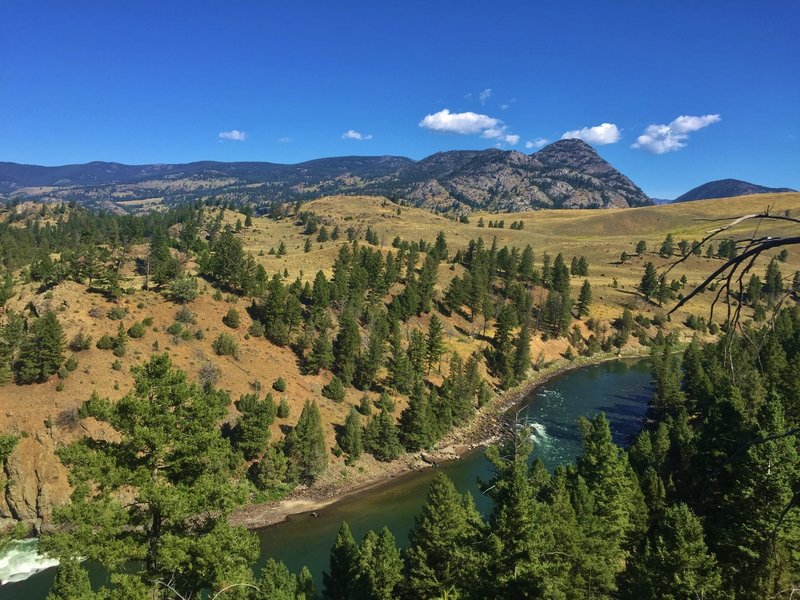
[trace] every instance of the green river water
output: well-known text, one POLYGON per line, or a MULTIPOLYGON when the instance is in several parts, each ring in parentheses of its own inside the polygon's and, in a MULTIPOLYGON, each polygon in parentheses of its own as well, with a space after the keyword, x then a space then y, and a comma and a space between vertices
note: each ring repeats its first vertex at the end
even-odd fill
MULTIPOLYGON (((306 514, 292 516, 287 521, 258 531, 261 547, 261 563, 269 556, 282 560, 295 573, 305 564, 311 569, 318 590, 321 586, 322 572, 327 567, 328 553, 341 522, 346 519, 358 540, 369 530, 388 526, 401 544, 405 544, 415 516, 422 504, 432 479, 439 470, 446 473, 461 491, 471 491, 478 507, 484 513, 490 510, 490 503, 479 489, 478 480, 491 478, 491 469, 481 450, 477 450, 458 460, 433 468, 405 475, 377 488, 348 497, 318 512, 316 517, 306 514)), ((648 361, 615 360, 610 362, 569 371, 536 388, 524 401, 520 419, 532 426, 535 445, 534 453, 550 468, 572 461, 579 452, 580 444, 576 424, 578 418, 604 412, 609 419, 616 442, 624 446, 638 431, 652 391, 648 361)), ((0 556, 0 600, 44 600, 56 570, 35 555, 35 540, 29 540, 6 549, 0 556)))

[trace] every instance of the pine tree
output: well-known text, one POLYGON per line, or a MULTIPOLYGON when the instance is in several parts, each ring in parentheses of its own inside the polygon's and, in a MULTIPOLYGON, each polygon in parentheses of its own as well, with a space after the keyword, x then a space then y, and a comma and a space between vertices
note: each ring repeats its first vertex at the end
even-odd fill
POLYGON ((234 437, 237 447, 242 453, 246 460, 251 460, 255 458, 266 449, 270 438, 270 426, 274 421, 277 409, 270 393, 263 400, 259 400, 257 394, 246 394, 241 397, 235 406, 241 415, 234 430, 234 437))
POLYGON ((400 415, 400 437, 407 451, 412 452, 432 446, 434 439, 432 430, 431 415, 425 388, 421 380, 417 380, 407 406, 400 415))
POLYGON ((659 251, 660 256, 667 258, 671 257, 674 253, 674 237, 670 232, 663 241, 659 251))
POLYGON ((523 381, 528 373, 531 363, 530 340, 531 336, 530 329, 526 323, 520 330, 515 340, 514 347, 514 362, 513 367, 515 382, 523 381))
POLYGON ((307 362, 307 368, 310 373, 316 374, 322 369, 330 370, 333 367, 334 361, 333 347, 330 340, 326 334, 322 333, 313 341, 310 355, 307 362))
POLYGON ((97 597, 93 593, 88 573, 80 564, 76 559, 68 559, 61 562, 58 566, 55 578, 52 584, 50 591, 45 600, 91 600, 97 597))
POLYGON ((368 532, 361 544, 360 553, 360 563, 359 592, 353 597, 373 600, 395 600, 397 596, 397 589, 402 580, 403 562, 394 537, 385 526, 378 535, 372 531, 368 532))
POLYGON ((482 538, 482 521, 469 495, 460 496, 447 476, 440 473, 434 479, 420 513, 415 518, 415 524, 409 534, 409 542, 406 552, 406 569, 407 575, 404 588, 409 595, 416 598, 469 597, 475 590, 481 567, 481 557, 478 545, 482 538))
POLYGON ((402 454, 403 448, 400 443, 397 428, 393 418, 385 406, 376 416, 372 418, 366 428, 364 438, 364 447, 368 451, 378 460, 383 461, 391 461, 397 458, 402 454))
POLYGON ((352 406, 346 418, 344 425, 339 441, 339 445, 348 456, 348 463, 351 464, 359 459, 363 451, 363 445, 361 419, 358 411, 352 406))
POLYGON ((589 316, 589 307, 592 302, 592 293, 591 286, 587 279, 584 281, 580 290, 577 302, 577 312, 579 317, 589 316))
POLYGON ((343 314, 340 323, 340 328, 333 345, 334 361, 334 366, 335 370, 345 384, 351 385, 355 371, 356 364, 355 363, 356 355, 360 347, 361 339, 357 323, 352 313, 348 311, 343 314))
POLYGON ((647 250, 647 245, 645 240, 639 240, 636 245, 635 250, 636 254, 641 257, 647 250))
POLYGON ((334 545, 330 550, 329 570, 323 573, 323 599, 328 600, 350 600, 357 597, 358 581, 360 574, 360 553, 358 545, 354 539, 347 523, 342 521, 334 545))
POLYGON ((656 291, 658 284, 658 278, 655 267, 652 262, 647 262, 645 266, 645 271, 639 285, 639 290, 648 301, 656 291))
POLYGON ((701 522, 684 503, 668 507, 642 554, 632 565, 634 583, 628 592, 631 597, 644 600, 679 600, 693 598, 715 599, 724 597, 721 587, 722 581, 719 567, 713 555, 709 552, 704 539, 701 522))
POLYGON ((388 367, 390 384, 396 391, 405 394, 411 391, 415 376, 414 368, 407 351, 403 348, 399 328, 396 328, 392 337, 388 367))
POLYGON ((47 311, 43 316, 34 321, 20 346, 16 376, 18 382, 22 384, 28 384, 36 382, 44 382, 60 368, 63 363, 66 340, 62 327, 54 311, 47 311))
POLYGON ((307 400, 302 411, 297 424, 286 438, 287 454, 297 470, 301 481, 311 483, 327 469, 327 454, 324 433, 322 427, 321 416, 316 402, 307 400))
POLYGON ((428 373, 433 365, 438 363, 445 349, 441 322, 436 315, 432 315, 429 324, 428 332, 426 340, 426 346, 425 357, 428 373))

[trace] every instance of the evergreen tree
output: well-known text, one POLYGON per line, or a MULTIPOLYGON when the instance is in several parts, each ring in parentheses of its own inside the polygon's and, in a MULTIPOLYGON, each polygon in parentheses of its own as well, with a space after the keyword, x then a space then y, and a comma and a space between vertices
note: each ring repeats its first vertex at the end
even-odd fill
POLYGON ((424 385, 420 379, 416 381, 407 406, 400 415, 400 437, 407 451, 412 452, 432 446, 434 442, 432 428, 432 418, 424 385))
POLYGON ((228 441, 221 435, 221 423, 227 412, 230 397, 216 390, 202 389, 187 381, 185 373, 173 369, 168 355, 157 355, 148 362, 132 369, 135 381, 132 391, 115 403, 93 396, 80 412, 108 424, 117 434, 107 441, 81 439, 59 450, 60 459, 70 468, 70 479, 74 486, 72 502, 54 510, 55 530, 41 538, 39 550, 64 562, 80 556, 98 563, 109 573, 116 589, 128 590, 128 597, 144 597, 154 581, 169 581, 179 593, 192 597, 234 581, 247 581, 259 548, 256 538, 242 527, 232 527, 227 520, 235 505, 245 499, 244 488, 234 482, 232 467, 236 463, 228 441))
POLYGON ((659 252, 660 256, 667 258, 671 257, 674 253, 674 239, 673 235, 669 232, 664 240, 661 245, 659 252))
POLYGON ((50 376, 57 372, 63 363, 66 340, 62 327, 54 311, 47 311, 44 315, 34 321, 20 346, 19 355, 16 367, 16 376, 18 383, 27 384, 46 381, 50 376))
POLYGON ((399 328, 395 328, 391 343, 388 367, 390 384, 396 391, 405 394, 410 392, 415 378, 414 368, 407 352, 402 346, 402 342, 400 334, 399 328))
POLYGON ((316 402, 307 400, 305 403, 297 424, 286 438, 287 455, 302 481, 311 483, 327 469, 327 454, 324 433, 322 427, 321 416, 316 402))
POLYGON ((91 600, 97 597, 92 591, 88 573, 80 564, 76 559, 68 559, 61 562, 58 566, 55 578, 52 584, 50 591, 45 600, 91 600))
POLYGON ((530 342, 531 335, 529 327, 525 324, 520 330, 514 344, 514 364, 513 368, 515 381, 518 382, 524 380, 530 368, 531 363, 530 342))
POLYGON ((635 250, 636 254, 641 257, 647 250, 647 245, 645 240, 639 240, 636 245, 635 250))
POLYGON ((360 458, 363 448, 362 430, 360 413, 352 406, 346 418, 344 425, 339 441, 339 445, 348 456, 348 462, 351 464, 360 458))
POLYGON ((577 302, 577 312, 579 317, 588 316, 589 314, 589 307, 592 301, 592 293, 591 286, 588 280, 584 280, 580 290, 577 302))
POLYGON ((658 284, 658 278, 655 267, 652 262, 647 262, 645 266, 645 271, 639 286, 639 290, 648 301, 656 291, 658 284))
POLYGON ((368 451, 378 460, 383 461, 392 461, 399 457, 403 450, 399 440, 397 428, 393 418, 385 406, 376 416, 372 418, 366 428, 364 438, 364 447, 368 451))
POLYGON ((323 599, 328 600, 350 600, 357 598, 358 586, 358 580, 360 576, 360 553, 358 545, 354 539, 349 527, 345 521, 341 523, 334 545, 330 550, 329 570, 323 573, 323 599))
POLYGON ((323 333, 314 339, 310 355, 307 362, 307 368, 310 373, 316 374, 322 369, 330 370, 334 364, 334 360, 333 347, 330 340, 326 334, 323 333))
POLYGON ((360 553, 360 567, 359 588, 358 593, 353 597, 371 600, 396 600, 398 587, 402 580, 403 562, 394 537, 385 526, 378 535, 372 531, 368 532, 361 544, 360 553))
POLYGON ((236 404, 236 408, 241 414, 234 431, 234 437, 237 447, 242 453, 246 460, 251 460, 263 452, 267 447, 270 437, 270 432, 269 428, 275 419, 277 408, 270 393, 263 400, 259 400, 257 394, 247 394, 242 396, 236 404))
POLYGON ((435 478, 428 492, 426 500, 409 534, 409 543, 406 552, 406 568, 405 589, 412 598, 423 598, 469 597, 474 592, 480 576, 482 557, 478 546, 483 536, 482 521, 469 495, 460 496, 447 476, 440 473, 435 478))
POLYGON ((339 331, 333 345, 334 361, 334 366, 335 370, 345 384, 349 385, 352 383, 356 365, 355 362, 356 356, 360 347, 361 339, 357 323, 352 313, 348 311, 343 314, 341 319, 339 331))
POLYGON ((632 565, 634 583, 628 591, 631 598, 646 600, 680 600, 698 598, 712 600, 726 597, 721 588, 722 581, 719 567, 713 555, 709 552, 704 539, 701 522, 684 503, 668 507, 642 554, 632 565))
POLYGON ((429 373, 433 365, 438 363, 444 351, 444 341, 441 321, 436 315, 432 315, 429 324, 428 332, 426 340, 426 350, 425 357, 429 373))

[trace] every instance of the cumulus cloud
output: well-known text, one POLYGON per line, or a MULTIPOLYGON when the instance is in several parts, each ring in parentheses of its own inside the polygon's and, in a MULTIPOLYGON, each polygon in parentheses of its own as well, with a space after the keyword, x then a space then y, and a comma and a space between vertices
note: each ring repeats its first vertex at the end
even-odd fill
POLYGON ((487 100, 491 97, 493 92, 491 88, 485 88, 479 95, 479 100, 482 106, 483 105, 484 105, 487 100))
POLYGON ((654 154, 662 154, 673 151, 677 151, 686 146, 689 134, 704 128, 721 120, 719 113, 710 115, 696 116, 681 115, 668 124, 654 124, 648 126, 631 147, 641 149, 654 154))
POLYGON ((344 139, 363 141, 371 140, 373 136, 370 134, 363 134, 355 130, 350 129, 343 133, 341 137, 344 139))
POLYGON ((439 112, 427 115, 417 124, 421 127, 439 133, 453 133, 465 135, 479 135, 484 138, 497 140, 515 146, 519 141, 519 136, 508 131, 507 126, 499 119, 482 114, 472 112, 452 113, 448 109, 444 109, 439 112))
POLYGON ((230 131, 219 132, 218 137, 222 140, 241 141, 245 141, 247 137, 246 132, 234 129, 230 131))
POLYGON ((546 145, 550 141, 545 138, 537 138, 533 140, 529 140, 525 142, 525 149, 537 149, 542 147, 546 145))
POLYGON ((603 145, 615 143, 619 141, 621 137, 621 133, 619 129, 615 124, 609 123, 604 123, 591 127, 585 127, 581 129, 568 131, 563 134, 561 139, 580 139, 587 143, 597 145, 603 145))

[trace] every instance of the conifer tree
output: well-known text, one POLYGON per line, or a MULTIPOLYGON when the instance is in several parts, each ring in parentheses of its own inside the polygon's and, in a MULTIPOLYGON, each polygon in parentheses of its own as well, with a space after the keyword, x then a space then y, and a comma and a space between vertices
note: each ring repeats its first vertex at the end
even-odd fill
POLYGON ((16 377, 19 383, 26 384, 45 381, 59 369, 63 363, 66 340, 62 327, 54 311, 47 311, 43 316, 35 320, 21 343, 18 357, 16 377))
POLYGON ((360 576, 360 553, 358 545, 354 539, 347 523, 343 521, 337 534, 335 543, 330 552, 329 569, 323 573, 323 599, 328 600, 350 600, 357 597, 358 587, 358 580, 360 576))
POLYGON ((438 363, 444 351, 444 341, 441 321, 436 315, 432 315, 429 324, 428 332, 426 340, 426 350, 425 357, 429 373, 433 365, 438 363))
POLYGON ((647 262, 645 266, 645 271, 639 286, 639 290, 648 301, 656 291, 658 284, 658 278, 655 267, 652 262, 647 262))
POLYGON ((530 342, 531 336, 530 329, 526 323, 520 330, 514 342, 514 359, 513 368, 515 383, 524 380, 528 373, 531 363, 530 342))
POLYGON ((402 580, 403 562, 394 537, 385 526, 378 535, 372 531, 368 532, 361 544, 360 551, 360 562, 359 593, 354 597, 372 600, 395 600, 397 596, 397 589, 402 580))
POLYGON ((716 599, 725 597, 721 589, 722 580, 719 567, 713 555, 709 551, 704 540, 701 522, 686 505, 681 503, 667 508, 652 536, 648 541, 642 554, 632 565, 634 583, 628 591, 630 597, 644 600, 651 599, 677 600, 693 598, 716 599))
POLYGON ((324 433, 322 427, 321 416, 316 402, 307 400, 302 411, 297 424, 286 438, 287 455, 296 469, 301 480, 305 482, 312 482, 327 469, 327 454, 324 433))
POLYGON ((392 461, 399 457, 403 450, 399 440, 398 432, 393 418, 385 406, 377 415, 372 418, 366 428, 364 438, 364 447, 368 451, 377 459, 381 461, 392 461))
POLYGON ((460 496, 447 476, 440 473, 434 479, 420 513, 415 518, 415 524, 409 534, 409 543, 406 552, 406 579, 404 587, 410 596, 419 598, 469 597, 474 591, 479 577, 482 557, 478 545, 483 536, 482 521, 469 495, 460 496))
POLYGON ((333 366, 334 362, 333 347, 330 340, 326 334, 323 333, 314 339, 309 357, 307 363, 307 368, 310 373, 316 374, 322 369, 330 370, 333 366))
POLYGON ((277 409, 270 393, 263 400, 259 400, 257 394, 244 394, 236 404, 236 408, 241 414, 234 431, 234 436, 237 448, 241 451, 246 460, 251 460, 256 457, 266 449, 270 438, 270 426, 274 421, 277 409))
POLYGON ((363 448, 362 430, 360 413, 352 406, 346 418, 339 441, 339 445, 348 456, 348 463, 351 464, 360 458, 363 448))
POLYGON ((92 600, 96 598, 95 594, 93 593, 88 573, 80 564, 76 559, 69 559, 61 562, 58 566, 55 578, 52 584, 50 591, 45 600, 92 600))
POLYGON ((577 312, 579 317, 589 316, 589 308, 592 302, 592 293, 591 286, 588 280, 584 280, 580 290, 577 302, 577 312))
POLYGON ((399 392, 405 394, 411 391, 415 376, 414 368, 407 352, 402 346, 402 340, 399 329, 400 328, 396 328, 392 336, 389 361, 388 360, 389 381, 392 387, 399 392))
POLYGON ((334 366, 335 370, 345 384, 350 385, 352 382, 356 366, 355 362, 357 353, 360 347, 361 339, 357 323, 352 313, 349 310, 342 315, 339 331, 333 345, 334 361, 334 366))
POLYGON ((400 436, 406 451, 413 452, 425 448, 429 448, 434 442, 431 421, 432 417, 424 384, 418 379, 409 398, 409 403, 400 416, 400 436))

